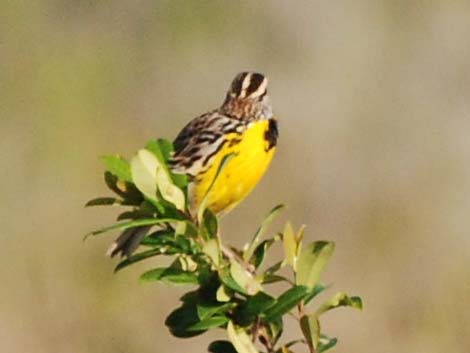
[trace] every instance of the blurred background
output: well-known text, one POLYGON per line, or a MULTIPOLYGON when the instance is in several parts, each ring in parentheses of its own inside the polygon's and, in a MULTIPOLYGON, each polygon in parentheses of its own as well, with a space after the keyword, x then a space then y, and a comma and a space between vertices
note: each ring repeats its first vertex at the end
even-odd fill
POLYGON ((328 238, 337 242, 337 250, 323 279, 334 284, 334 289, 361 295, 365 301, 365 311, 339 310, 325 316, 324 331, 341 337, 335 352, 391 353, 402 352, 467 352, 470 341, 470 93, 470 1, 451 1, 247 1, 33 1, 0 1, 0 224, 1 228, 0 352, 114 352, 205 352, 208 342, 226 335, 221 331, 186 340, 172 338, 163 322, 185 289, 139 284, 137 274, 162 260, 154 260, 113 276, 114 262, 103 256, 113 236, 105 235, 83 243, 82 236, 90 230, 113 222, 117 209, 83 209, 88 198, 108 194, 103 182, 100 154, 117 153, 129 156, 153 136, 173 138, 189 119, 219 105, 234 75, 243 70, 257 70, 269 76, 272 102, 280 123, 280 145, 272 166, 253 194, 222 222, 225 241, 240 246, 251 237, 260 221, 273 205, 283 202, 290 206, 275 226, 290 218, 296 226, 306 223, 308 240, 328 238))

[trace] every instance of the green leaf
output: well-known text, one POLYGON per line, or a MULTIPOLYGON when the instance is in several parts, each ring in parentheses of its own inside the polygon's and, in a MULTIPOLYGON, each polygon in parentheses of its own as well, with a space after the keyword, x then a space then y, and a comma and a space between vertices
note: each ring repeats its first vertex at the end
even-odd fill
POLYGON ((322 292, 329 287, 323 284, 319 283, 314 286, 314 287, 306 297, 304 300, 305 305, 306 305, 312 300, 320 293, 322 292))
POLYGON ((104 163, 107 170, 111 173, 116 176, 120 179, 127 182, 132 182, 132 179, 129 164, 125 159, 118 155, 108 155, 101 157, 104 163))
POLYGON ((145 237, 141 242, 142 245, 156 247, 160 247, 164 246, 169 245, 173 247, 176 245, 176 242, 174 230, 170 229, 160 229, 145 237))
POLYGON ((85 204, 85 207, 98 206, 118 205, 122 205, 122 201, 112 197, 97 197, 99 198, 95 198, 89 201, 85 204))
POLYGON ((165 162, 167 162, 171 157, 171 155, 174 150, 173 143, 167 139, 159 138, 156 140, 160 147, 160 151, 161 150, 164 157, 165 162))
POLYGON ((297 244, 295 234, 291 225, 290 222, 287 222, 284 229, 283 236, 283 243, 285 258, 287 263, 296 271, 296 267, 297 257, 296 258, 297 250, 297 244))
POLYGON ((221 282, 228 288, 238 293, 245 294, 246 294, 246 291, 232 278, 229 267, 225 267, 223 268, 219 268, 218 272, 221 282))
POLYGON ((215 238, 217 237, 218 229, 218 222, 217 218, 211 210, 207 209, 204 211, 203 218, 203 232, 206 238, 206 239, 215 238))
POLYGON ((105 171, 104 176, 105 182, 109 189, 114 192, 122 198, 123 198, 123 204, 127 205, 138 206, 143 202, 143 196, 133 183, 124 181, 119 179, 119 178, 108 171, 105 171))
POLYGON ((263 274, 261 278, 262 278, 261 282, 264 283, 275 283, 281 281, 286 281, 291 284, 291 281, 284 277, 279 275, 276 275, 276 272, 283 268, 285 265, 284 261, 280 261, 267 269, 263 274))
POLYGON ((286 282, 290 284, 292 284, 292 282, 287 278, 283 276, 272 274, 266 274, 262 276, 262 280, 261 283, 264 284, 269 284, 281 282, 286 282))
POLYGON ((274 274, 278 271, 284 267, 284 262, 282 261, 280 261, 278 262, 267 269, 264 274, 266 275, 270 275, 274 274))
POLYGON ((338 341, 338 339, 336 338, 328 338, 327 336, 321 335, 321 337, 316 351, 319 353, 325 352, 327 350, 335 346, 338 341))
POLYGON ((101 234, 109 231, 118 229, 123 230, 136 227, 149 225, 153 225, 174 222, 179 220, 175 219, 165 218, 160 219, 150 218, 148 219, 140 219, 131 221, 121 222, 116 223, 113 225, 96 230, 89 233, 85 236, 85 239, 90 236, 101 234))
POLYGON ((205 303, 201 304, 198 304, 197 307, 198 317, 202 320, 204 320, 216 315, 226 315, 224 314, 236 304, 232 303, 226 303, 222 304, 218 303, 205 303))
POLYGON ((161 162, 166 164, 167 162, 170 158, 173 151, 173 146, 171 142, 167 140, 163 139, 156 139, 158 140, 152 140, 150 141, 146 144, 145 148, 153 153, 161 162))
POLYGON ((198 236, 199 235, 199 231, 197 226, 192 222, 190 221, 186 221, 186 224, 185 235, 190 238, 194 238, 198 236))
POLYGON ((255 250, 252 257, 251 257, 249 262, 253 264, 257 270, 262 264, 265 258, 267 250, 275 243, 276 239, 277 238, 273 238, 271 239, 265 240, 258 245, 255 250))
POLYGON ((251 340, 250 336, 246 333, 244 329, 240 328, 236 328, 232 321, 228 322, 227 330, 228 336, 230 341, 233 345, 238 353, 259 353, 251 340))
POLYGON ((144 282, 161 281, 168 284, 198 284, 198 279, 196 273, 189 272, 176 268, 168 267, 170 268, 157 268, 146 272, 139 277, 144 282))
POLYGON ((303 285, 312 288, 316 285, 325 266, 334 251, 334 243, 325 241, 318 241, 308 245, 302 252, 299 257, 298 261, 296 277, 296 285, 303 285))
POLYGON ((299 343, 303 343, 306 342, 302 339, 295 339, 297 340, 293 340, 288 342, 283 345, 287 348, 288 348, 293 346, 299 343))
POLYGON ((267 230, 269 226, 284 207, 284 205, 280 204, 272 209, 263 221, 261 225, 257 230, 249 246, 245 251, 242 258, 246 261, 252 257, 256 247, 260 240, 267 230))
POLYGON ((200 286, 198 290, 198 295, 203 299, 199 301, 205 305, 209 302, 209 305, 217 305, 221 304, 217 302, 216 293, 221 284, 217 272, 211 270, 208 264, 200 263, 198 267, 198 278, 200 286))
POLYGON ((196 305, 190 301, 189 302, 185 302, 182 306, 176 309, 167 317, 165 321, 165 325, 169 328, 170 332, 176 337, 185 338, 192 337, 200 334, 205 331, 192 331, 188 330, 188 328, 200 322, 197 313, 196 305))
POLYGON ((188 327, 187 330, 190 331, 205 331, 209 329, 218 327, 223 326, 230 320, 225 316, 214 316, 209 318, 208 318, 188 327))
POLYGON ((235 348, 232 344, 232 343, 228 341, 219 340, 213 342, 209 345, 208 350, 211 353, 237 353, 236 349, 235 348))
POLYGON ((243 326, 247 326, 254 322, 258 316, 265 312, 268 309, 275 304, 276 300, 269 295, 263 292, 258 292, 256 295, 249 297, 246 301, 239 305, 235 313, 235 317, 237 324, 243 326))
POLYGON ((325 303, 314 313, 318 316, 325 312, 339 307, 346 306, 354 308, 361 310, 363 306, 361 298, 356 296, 350 297, 345 293, 342 292, 338 293, 325 303))
POLYGON ((275 318, 269 322, 266 328, 267 328, 269 335, 273 340, 273 343, 276 344, 280 338, 283 332, 283 321, 282 316, 275 318))
POLYGON ((201 292, 198 288, 198 290, 194 290, 186 293, 179 299, 185 304, 183 305, 189 305, 194 306, 195 311, 198 319, 200 318, 197 314, 197 306, 201 301, 201 292))
POLYGON ((151 213, 147 212, 143 212, 142 210, 138 209, 135 210, 122 212, 122 213, 118 215, 117 219, 118 221, 127 220, 132 220, 146 218, 150 218, 154 216, 151 213))
POLYGON ((177 235, 175 238, 175 245, 180 249, 182 253, 187 254, 191 253, 192 249, 192 245, 190 241, 186 236, 182 235, 177 235))
MULTIPOLYGON (((174 204, 164 199, 159 189, 157 192, 158 197, 158 201, 155 205, 158 211, 158 218, 173 218, 177 219, 181 221, 188 221, 188 216, 181 210, 177 209, 174 204)), ((181 225, 182 228, 177 229, 179 234, 181 234, 180 229, 184 229, 181 225)))
POLYGON ((278 317, 280 317, 292 310, 296 306, 308 295, 309 291, 307 287, 303 286, 296 286, 291 288, 285 292, 277 299, 275 304, 266 311, 264 315, 266 321, 270 321, 278 317))
POLYGON ((174 335, 178 337, 189 337, 197 332, 202 332, 212 328, 223 326, 229 321, 224 315, 234 304, 232 303, 220 304, 213 302, 210 298, 212 293, 212 289, 208 289, 211 293, 207 293, 208 288, 200 287, 197 291, 193 291, 186 294, 181 298, 183 305, 171 313, 167 319, 166 324, 174 335))
POLYGON ((177 174, 170 171, 170 174, 174 184, 179 188, 182 190, 186 190, 188 183, 188 176, 184 174, 177 174))
POLYGON ((140 253, 135 254, 125 259, 119 263, 116 267, 114 271, 116 272, 130 265, 141 261, 151 257, 164 254, 164 249, 160 248, 156 248, 156 249, 147 250, 140 253))
POLYGON ((319 342, 320 334, 320 324, 317 315, 305 315, 301 317, 300 324, 301 330, 310 347, 317 347, 319 342))
POLYGON ((175 185, 181 190, 185 190, 188 184, 188 179, 187 175, 183 174, 174 174, 168 167, 168 163, 171 158, 171 154, 174 150, 173 145, 170 141, 163 139, 158 139, 156 140, 152 140, 148 142, 145 148, 150 151, 164 164, 165 170, 169 173, 172 180, 175 185))
POLYGON ((119 178, 110 172, 109 171, 105 171, 104 175, 104 179, 107 186, 110 190, 114 192, 120 196, 123 196, 125 193, 124 187, 123 189, 122 186, 125 186, 125 182, 119 180, 119 178), (119 182, 119 187, 118 185, 119 182))

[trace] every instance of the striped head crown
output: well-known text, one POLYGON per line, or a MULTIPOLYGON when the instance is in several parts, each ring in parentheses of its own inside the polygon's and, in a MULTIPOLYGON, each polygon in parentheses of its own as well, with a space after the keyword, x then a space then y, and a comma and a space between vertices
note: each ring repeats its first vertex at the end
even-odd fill
POLYGON ((220 110, 225 114, 240 119, 256 120, 263 119, 270 119, 273 115, 272 110, 267 90, 268 81, 266 77, 260 73, 248 72, 242 72, 237 75, 232 82, 227 94, 226 98, 220 110))

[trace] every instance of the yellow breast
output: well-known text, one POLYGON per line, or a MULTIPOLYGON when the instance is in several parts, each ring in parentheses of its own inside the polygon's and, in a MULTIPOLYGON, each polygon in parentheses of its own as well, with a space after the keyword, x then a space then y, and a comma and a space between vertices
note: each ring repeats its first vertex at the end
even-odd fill
POLYGON ((266 137, 266 133, 269 128, 269 120, 262 120, 251 123, 242 135, 234 133, 227 136, 227 141, 214 158, 209 169, 204 174, 197 176, 193 187, 192 196, 192 207, 197 208, 205 196, 209 187, 213 181, 221 162, 226 155, 233 154, 233 156, 227 163, 217 178, 207 197, 207 207, 215 213, 227 212, 233 208, 251 192, 265 172, 270 163, 276 148, 270 145, 266 137))

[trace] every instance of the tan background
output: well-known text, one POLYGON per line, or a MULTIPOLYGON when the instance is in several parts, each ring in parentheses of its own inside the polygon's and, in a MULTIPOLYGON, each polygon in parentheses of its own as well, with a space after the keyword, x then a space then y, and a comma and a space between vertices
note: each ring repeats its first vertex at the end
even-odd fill
POLYGON ((116 210, 82 208, 87 199, 105 193, 99 155, 118 152, 129 156, 152 137, 173 137, 188 119, 220 104, 232 77, 241 70, 256 69, 270 76, 270 90, 281 131, 278 153, 266 177, 252 195, 223 222, 224 238, 239 246, 250 237, 264 214, 275 204, 283 201, 290 206, 283 218, 308 225, 307 239, 327 238, 337 241, 337 251, 323 279, 334 282, 335 289, 363 295, 366 305, 364 312, 340 310, 325 317, 325 330, 341 338, 336 352, 390 353, 403 352, 468 352, 470 341, 470 111, 470 1, 234 1, 4 1, 0 1, 0 237, 0 352, 58 352, 141 353, 204 352, 209 340, 225 336, 222 331, 191 340, 173 339, 162 322, 184 290, 137 283, 137 276, 149 263, 113 276, 114 263, 103 256, 112 235, 82 243, 83 233, 112 221, 116 210))

